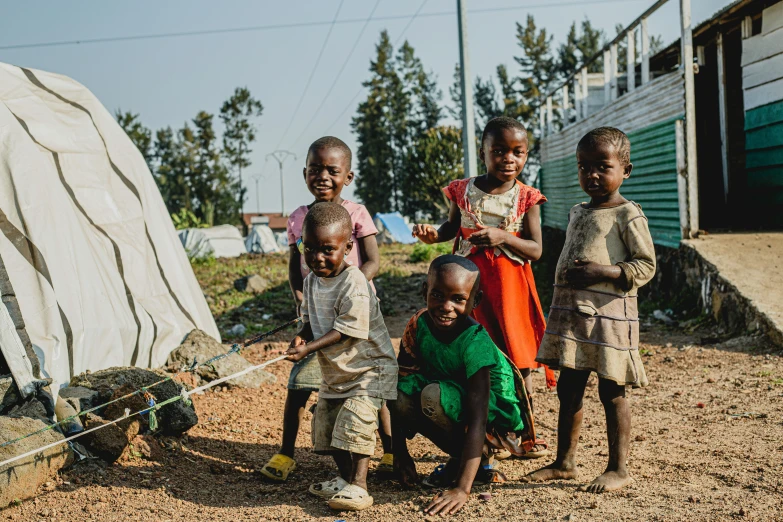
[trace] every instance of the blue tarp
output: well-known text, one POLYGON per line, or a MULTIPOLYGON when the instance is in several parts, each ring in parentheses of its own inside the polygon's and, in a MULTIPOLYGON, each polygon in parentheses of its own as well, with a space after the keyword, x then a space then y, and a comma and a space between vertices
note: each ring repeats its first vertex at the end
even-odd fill
POLYGON ((411 230, 405 222, 402 216, 398 211, 391 213, 376 213, 373 220, 379 231, 379 242, 395 242, 408 244, 415 243, 417 240, 411 234, 411 230))

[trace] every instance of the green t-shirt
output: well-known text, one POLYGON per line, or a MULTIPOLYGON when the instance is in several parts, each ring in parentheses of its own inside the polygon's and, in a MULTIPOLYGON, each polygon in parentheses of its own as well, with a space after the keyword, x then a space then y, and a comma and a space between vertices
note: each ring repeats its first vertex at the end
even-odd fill
POLYGON ((468 328, 449 344, 442 343, 435 338, 426 321, 426 314, 421 314, 416 324, 415 341, 415 350, 419 371, 405 376, 400 376, 398 380, 398 391, 412 396, 421 393, 424 387, 432 383, 440 383, 441 403, 448 417, 455 422, 463 422, 462 404, 468 380, 481 369, 486 367, 490 368, 490 387, 488 427, 496 427, 502 431, 521 431, 524 426, 518 399, 515 390, 514 374, 509 362, 499 350, 481 325, 474 325, 468 328))

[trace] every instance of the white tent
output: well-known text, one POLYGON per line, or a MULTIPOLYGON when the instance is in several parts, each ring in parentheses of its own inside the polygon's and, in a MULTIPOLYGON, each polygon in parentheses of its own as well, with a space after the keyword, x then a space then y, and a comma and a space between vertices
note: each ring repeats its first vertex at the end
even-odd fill
POLYGON ((280 252, 281 251, 274 233, 268 225, 262 224, 254 224, 248 235, 245 239, 245 245, 247 252, 254 253, 264 253, 264 254, 280 252))
POLYGON ((247 252, 244 241, 238 229, 231 225, 221 225, 216 227, 206 228, 196 228, 179 230, 179 238, 187 253, 188 257, 198 259, 210 256, 218 258, 236 257, 247 252))
POLYGON ((68 77, 0 63, 0 278, 0 348, 22 393, 30 392, 32 380, 41 376, 54 378, 53 392, 77 373, 120 365, 159 366, 192 328, 199 328, 219 340, 219 333, 152 176, 139 152, 111 115, 88 89, 68 77))

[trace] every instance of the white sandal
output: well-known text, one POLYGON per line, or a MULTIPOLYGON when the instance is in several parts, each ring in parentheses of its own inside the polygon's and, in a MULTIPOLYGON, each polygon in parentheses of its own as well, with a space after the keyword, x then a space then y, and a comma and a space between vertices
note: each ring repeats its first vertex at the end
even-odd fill
POLYGON ((349 484, 339 476, 333 479, 319 483, 313 484, 309 487, 309 492, 314 495, 322 498, 329 499, 346 487, 349 484))
POLYGON ((348 484, 339 492, 332 497, 327 504, 331 509, 343 511, 359 511, 369 508, 373 503, 373 497, 369 495, 368 491, 360 487, 353 484, 348 484))

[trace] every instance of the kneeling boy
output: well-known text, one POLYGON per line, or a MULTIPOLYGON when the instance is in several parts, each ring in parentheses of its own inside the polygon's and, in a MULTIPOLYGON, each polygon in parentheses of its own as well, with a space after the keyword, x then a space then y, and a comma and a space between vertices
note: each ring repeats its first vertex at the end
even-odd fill
POLYGON ((353 227, 349 213, 339 204, 325 202, 314 204, 306 215, 303 225, 304 258, 311 272, 304 280, 301 312, 305 326, 293 340, 287 353, 293 362, 316 352, 323 377, 313 423, 312 435, 315 453, 333 455, 340 475, 331 480, 310 486, 309 492, 326 499, 330 508, 342 510, 362 510, 372 505, 373 500, 367 491, 366 478, 370 456, 375 452, 378 413, 384 400, 396 398, 397 365, 392 344, 380 311, 379 303, 366 278, 358 268, 347 264, 344 259, 353 246, 351 236, 353 227))
POLYGON ((400 346, 399 363, 398 399, 391 404, 394 462, 404 486, 418 483, 415 465, 405 443, 418 431, 452 457, 444 468, 435 471, 424 484, 451 488, 432 499, 425 511, 429 514, 454 514, 465 504, 477 473, 490 476, 481 479, 492 481, 497 478, 489 467, 480 469, 482 457, 491 448, 504 448, 519 456, 533 447, 535 438, 528 400, 520 374, 493 342, 484 328, 469 316, 481 298, 478 267, 471 261, 459 256, 447 255, 433 260, 424 286, 427 308, 420 311, 409 321, 400 346))

